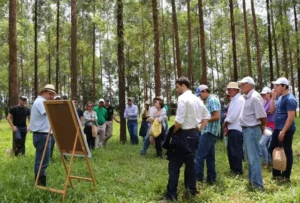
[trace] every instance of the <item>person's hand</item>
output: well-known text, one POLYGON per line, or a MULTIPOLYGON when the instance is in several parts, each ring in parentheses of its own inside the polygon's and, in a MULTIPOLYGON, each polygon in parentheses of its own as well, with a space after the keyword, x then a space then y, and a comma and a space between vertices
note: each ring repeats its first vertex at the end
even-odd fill
POLYGON ((16 132, 18 130, 17 126, 13 126, 12 128, 13 132, 16 132))
POLYGON ((263 134, 266 126, 265 125, 261 125, 261 129, 262 133, 263 134))
POLYGON ((283 131, 280 131, 280 132, 278 136, 278 140, 281 142, 283 142, 285 134, 283 131))
POLYGON ((30 129, 28 125, 27 130, 28 133, 30 129))
POLYGON ((223 130, 223 134, 226 138, 228 133, 228 128, 226 127, 224 127, 223 130))

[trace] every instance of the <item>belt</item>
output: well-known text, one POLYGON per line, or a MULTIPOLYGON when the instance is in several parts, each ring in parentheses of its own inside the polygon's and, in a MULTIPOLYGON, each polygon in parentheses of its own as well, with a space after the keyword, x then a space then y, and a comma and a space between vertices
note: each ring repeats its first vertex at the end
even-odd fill
POLYGON ((39 132, 36 131, 32 133, 39 134, 44 134, 44 135, 49 133, 47 132, 39 132))
POLYGON ((256 127, 261 125, 256 125, 254 126, 242 126, 241 125, 242 129, 248 128, 251 128, 256 127))
POLYGON ((196 128, 191 128, 193 129, 182 129, 182 131, 189 131, 196 130, 196 128))

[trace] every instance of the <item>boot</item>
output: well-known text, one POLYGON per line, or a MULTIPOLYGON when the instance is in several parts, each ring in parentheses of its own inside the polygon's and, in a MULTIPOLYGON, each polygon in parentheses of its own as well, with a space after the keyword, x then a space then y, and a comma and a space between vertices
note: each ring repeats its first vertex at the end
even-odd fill
POLYGON ((47 187, 46 186, 46 176, 40 176, 39 179, 39 185, 47 187))

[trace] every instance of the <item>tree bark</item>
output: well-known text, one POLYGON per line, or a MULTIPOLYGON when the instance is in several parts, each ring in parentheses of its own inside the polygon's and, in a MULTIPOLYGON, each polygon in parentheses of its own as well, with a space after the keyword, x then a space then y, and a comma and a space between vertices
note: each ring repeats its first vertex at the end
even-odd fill
MULTIPOLYGON (((95 77, 96 73, 95 60, 95 45, 96 41, 95 37, 96 33, 96 25, 94 21, 93 24, 93 40, 92 44, 93 42, 92 48, 93 46, 93 60, 92 77, 92 101, 94 101, 95 102, 96 100, 95 91, 96 93, 95 89, 96 81, 95 77)), ((95 7, 96 1, 94 0, 93 11, 94 18, 95 20, 95 16, 96 8, 95 7)))
POLYGON ((276 35, 276 31, 274 23, 274 19, 272 5, 272 0, 270 0, 270 5, 271 23, 273 36, 274 46, 275 57, 276 71, 276 78, 279 78, 280 76, 280 67, 278 53, 277 42, 276 35))
POLYGON ((283 22, 285 17, 287 17, 286 12, 285 6, 283 9, 282 2, 280 2, 280 11, 281 17, 280 21, 281 25, 281 33, 282 47, 283 61, 282 65, 284 69, 286 79, 287 77, 287 80, 289 76, 288 71, 288 65, 287 48, 287 44, 286 46, 287 41, 285 37, 285 33, 284 22, 283 22))
POLYGON ((257 86, 259 90, 262 90, 262 78, 261 61, 261 56, 260 52, 259 37, 257 25, 256 18, 254 3, 254 2, 255 1, 251 0, 251 6, 253 22, 255 38, 256 49, 257 65, 258 80, 258 84, 257 86))
POLYGON ((8 101, 9 108, 13 107, 13 106, 18 104, 18 79, 17 60, 17 41, 16 43, 17 37, 16 23, 17 13, 17 4, 16 0, 10 0, 9 3, 9 103, 8 101))
POLYGON ((59 61, 59 56, 60 52, 59 47, 59 40, 60 34, 59 36, 60 30, 59 26, 60 22, 60 0, 57 0, 57 17, 56 21, 57 19, 56 26, 56 80, 55 85, 57 92, 59 89, 59 80, 60 82, 59 77, 60 70, 59 61))
POLYGON ((159 56, 160 58, 159 49, 159 38, 158 19, 158 15, 157 0, 152 0, 152 4, 153 20, 154 41, 154 57, 155 75, 155 94, 156 96, 160 96, 161 94, 161 89, 160 72, 160 65, 159 56))
POLYGON ((271 26, 270 15, 270 11, 269 0, 266 0, 267 10, 267 21, 268 25, 267 23, 268 29, 268 42, 269 54, 269 58, 270 74, 270 81, 271 83, 274 79, 273 67, 273 63, 272 46, 272 41, 271 26))
POLYGON ((48 47, 49 45, 48 50, 48 83, 51 84, 51 32, 49 29, 48 34, 48 47))
POLYGON ((246 44, 247 58, 248 69, 248 73, 250 77, 253 77, 252 71, 251 54, 250 50, 249 37, 247 17, 247 13, 245 0, 243 0, 243 11, 244 21, 245 37, 246 44))
POLYGON ((190 5, 190 0, 187 0, 187 4, 188 18, 188 78, 191 82, 192 80, 192 39, 191 22, 190 5))
POLYGON ((71 0, 71 97, 77 97, 77 15, 76 0, 71 0))
POLYGON ((146 47, 145 42, 146 44, 145 33, 144 19, 143 15, 144 13, 143 9, 143 5, 142 7, 142 17, 141 15, 142 21, 142 35, 143 51, 143 71, 144 75, 143 73, 144 87, 144 101, 147 101, 148 99, 148 82, 146 66, 147 65, 146 62, 146 50, 145 45, 146 47))
POLYGON ((125 85, 126 87, 125 78, 124 55, 124 37, 123 33, 124 29, 123 24, 123 4, 122 0, 117 0, 117 33, 118 53, 118 67, 119 87, 119 98, 120 118, 121 123, 120 130, 120 141, 123 143, 127 142, 126 141, 126 123, 124 118, 125 102, 125 85))
POLYGON ((177 19, 176 8, 175 0, 171 0, 172 8, 172 16, 173 26, 173 30, 175 37, 176 56, 177 63, 177 71, 178 77, 180 77, 182 76, 181 63, 180 47, 179 42, 178 25, 177 19))
MULTIPOLYGON (((296 53, 297 63, 296 68, 297 66, 298 83, 298 94, 299 96, 300 94, 300 55, 299 40, 298 27, 298 23, 296 7, 297 4, 295 0, 294 2, 294 6, 293 4, 294 12, 294 20, 295 24, 296 40, 297 43, 296 48, 296 53)), ((299 97, 298 105, 299 103, 300 105, 300 95, 299 97)), ((297 115, 300 117, 300 114, 297 115)))
POLYGON ((204 29, 203 12, 203 2, 202 0, 198 0, 199 17, 200 31, 200 40, 201 46, 202 70, 202 74, 200 82, 202 84, 206 84, 208 83, 207 78, 207 64, 206 59, 205 42, 205 34, 204 29))
POLYGON ((232 40, 232 44, 233 60, 234 69, 233 72, 233 76, 232 80, 237 81, 238 79, 237 66, 237 62, 236 45, 235 28, 234 14, 233 1, 234 0, 230 0, 229 2, 230 10, 231 27, 232 40))
POLYGON ((36 99, 38 95, 38 58, 37 51, 38 47, 37 36, 37 26, 38 5, 38 0, 35 0, 35 4, 34 19, 34 91, 34 95, 36 99))

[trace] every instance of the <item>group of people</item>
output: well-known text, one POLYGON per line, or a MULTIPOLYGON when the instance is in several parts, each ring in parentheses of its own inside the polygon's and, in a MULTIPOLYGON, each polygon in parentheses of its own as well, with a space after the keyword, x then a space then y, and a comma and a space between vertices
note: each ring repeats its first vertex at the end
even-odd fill
POLYGON ((195 196, 197 192, 196 185, 196 181, 203 182, 204 178, 204 161, 206 161, 207 172, 206 177, 206 182, 210 184, 215 182, 217 177, 215 157, 215 145, 219 132, 220 121, 223 119, 221 127, 224 135, 228 138, 227 151, 230 171, 234 174, 239 175, 243 174, 243 159, 246 157, 248 165, 248 175, 249 183, 253 188, 261 190, 264 188, 262 176, 262 168, 267 168, 271 163, 272 152, 279 144, 283 146, 287 160, 286 171, 280 171, 272 168, 273 179, 283 182, 290 182, 290 178, 293 160, 292 142, 296 127, 294 122, 297 106, 296 98, 289 91, 289 81, 283 77, 272 82, 274 88, 272 91, 269 87, 265 87, 260 93, 255 90, 255 84, 254 79, 248 76, 237 82, 230 82, 227 86, 227 92, 230 102, 226 108, 225 117, 222 116, 222 110, 220 101, 211 91, 207 85, 201 84, 196 90, 195 96, 191 93, 189 79, 182 77, 176 80, 176 91, 179 95, 175 123, 173 127, 171 136, 172 138, 170 146, 167 151, 169 162, 168 173, 169 171, 169 177, 166 194, 161 202, 177 200, 177 188, 179 175, 181 166, 185 163, 184 182, 186 189, 190 192, 191 196, 195 196))
MULTIPOLYGON (((142 114, 142 122, 140 134, 143 138, 143 146, 141 150, 141 155, 146 155, 151 141, 151 127, 155 121, 161 124, 161 134, 154 138, 156 153, 157 157, 162 158, 162 144, 167 149, 167 153, 169 178, 165 197, 162 201, 177 200, 177 190, 180 168, 185 164, 184 180, 185 187, 193 197, 197 194, 196 181, 213 184, 217 179, 215 155, 215 143, 220 134, 220 124, 222 129, 222 134, 228 138, 227 148, 229 165, 231 172, 238 175, 243 174, 243 160, 246 156, 248 164, 248 174, 249 182, 254 188, 263 189, 262 168, 271 165, 271 157, 273 149, 281 143, 284 148, 287 159, 287 166, 285 171, 272 170, 273 178, 282 181, 289 182, 293 163, 292 140, 296 127, 294 121, 297 104, 295 97, 289 91, 289 81, 284 77, 272 82, 274 89, 266 87, 259 93, 255 89, 254 79, 248 76, 237 82, 230 82, 227 86, 227 91, 230 102, 224 109, 224 101, 218 99, 216 95, 212 94, 211 89, 205 84, 201 84, 196 90, 196 94, 192 94, 190 81, 184 77, 178 78, 175 82, 175 86, 178 97, 176 116, 174 125, 168 130, 167 113, 168 109, 161 96, 154 97, 153 104, 150 108, 150 102, 146 101, 142 114), (206 178, 204 175, 204 162, 206 162, 207 171, 206 178), (261 156, 263 160, 262 166, 260 160, 261 156)), ((14 151, 16 155, 25 155, 25 147, 26 133, 30 130, 33 134, 33 142, 36 152, 34 170, 36 179, 40 185, 46 186, 46 169, 49 163, 51 151, 54 141, 52 135, 49 141, 39 177, 37 173, 41 160, 47 137, 50 130, 50 125, 43 102, 47 100, 53 100, 56 95, 56 91, 54 85, 48 84, 41 90, 39 95, 34 102, 30 111, 26 106, 27 97, 20 96, 19 104, 10 110, 7 119, 12 128, 15 142, 14 151), (28 118, 28 125, 25 123, 28 118)), ((100 99, 96 107, 91 101, 86 104, 84 112, 80 109, 76 98, 71 98, 77 110, 78 116, 84 127, 88 145, 90 149, 104 147, 112 135, 112 121, 121 122, 114 116, 114 108, 109 104, 109 100, 100 99), (92 128, 96 124, 98 134, 93 136, 92 128)), ((124 113, 132 144, 138 144, 138 108, 134 103, 133 98, 129 97, 124 113)))

